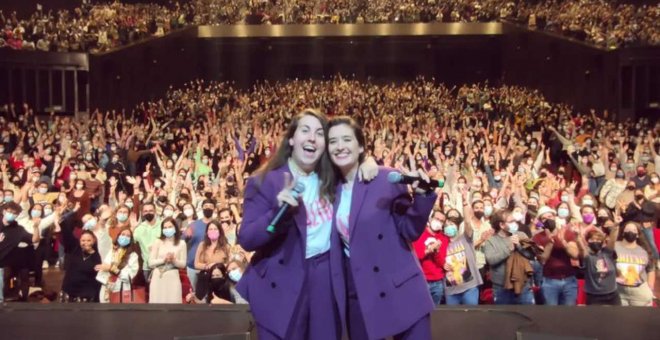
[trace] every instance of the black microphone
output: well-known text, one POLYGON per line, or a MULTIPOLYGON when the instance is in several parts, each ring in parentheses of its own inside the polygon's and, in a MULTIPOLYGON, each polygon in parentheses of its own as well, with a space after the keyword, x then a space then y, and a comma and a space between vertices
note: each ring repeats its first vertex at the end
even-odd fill
POLYGON ((413 176, 404 175, 398 172, 390 172, 388 175, 388 181, 394 184, 398 183, 407 184, 411 184, 416 181, 419 181, 419 187, 424 189, 428 189, 443 188, 444 186, 444 180, 437 180, 431 179, 429 183, 425 182, 422 178, 413 176))
MULTIPOLYGON (((278 212, 272 220, 266 229, 270 233, 275 233, 275 226, 283 216, 286 212, 290 206, 288 203, 284 202, 280 208, 278 212)), ((293 194, 296 199, 305 189, 305 185, 301 182, 297 182, 293 189, 292 188, 293 194)))

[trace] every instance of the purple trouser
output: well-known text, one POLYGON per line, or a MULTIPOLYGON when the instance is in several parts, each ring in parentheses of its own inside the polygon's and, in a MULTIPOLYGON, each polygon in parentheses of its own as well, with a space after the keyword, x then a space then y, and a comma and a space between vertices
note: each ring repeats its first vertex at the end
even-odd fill
MULTIPOLYGON (((359 300, 350 265, 350 258, 344 258, 345 268, 346 287, 347 299, 347 327, 350 340, 364 340, 368 339, 375 340, 368 336, 363 316, 359 304, 359 300)), ((422 340, 431 339, 431 334, 430 315, 427 314, 407 329, 400 333, 394 335, 394 340, 422 340)), ((398 311, 390 311, 395 314, 398 311)))
MULTIPOLYGON (((329 252, 322 254, 305 260, 305 281, 285 337, 281 338, 257 324, 258 340, 305 340, 309 339, 330 340, 339 340, 341 336, 341 324, 332 289, 329 252)), ((277 314, 277 306, 273 306, 273 312, 277 314)))

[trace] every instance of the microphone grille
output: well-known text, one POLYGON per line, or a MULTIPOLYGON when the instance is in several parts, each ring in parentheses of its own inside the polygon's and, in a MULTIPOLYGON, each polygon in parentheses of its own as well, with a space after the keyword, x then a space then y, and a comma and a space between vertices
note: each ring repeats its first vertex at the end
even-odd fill
POLYGON ((297 181, 293 189, 293 191, 299 194, 303 193, 305 190, 305 186, 303 182, 297 181))
POLYGON ((391 183, 400 183, 403 178, 403 176, 398 172, 393 172, 395 171, 388 173, 388 181, 391 183))

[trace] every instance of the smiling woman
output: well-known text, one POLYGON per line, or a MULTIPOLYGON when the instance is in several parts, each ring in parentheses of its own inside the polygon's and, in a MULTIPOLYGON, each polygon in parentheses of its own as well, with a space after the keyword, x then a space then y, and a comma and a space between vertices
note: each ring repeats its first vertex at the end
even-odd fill
MULTIPOLYGON (((237 286, 240 295, 249 301, 252 313, 256 321, 260 339, 322 339, 333 340, 341 338, 339 311, 332 298, 333 287, 331 283, 331 267, 328 255, 329 251, 332 220, 332 191, 334 174, 325 150, 326 144, 327 118, 320 112, 313 110, 305 110, 292 119, 275 155, 258 171, 258 175, 249 179, 246 186, 244 198, 244 219, 237 235, 238 243, 246 250, 256 252, 237 286), (275 227, 274 232, 268 232, 266 228, 281 206, 286 203, 294 208, 275 227), (302 182, 306 189, 300 198, 291 191, 297 182, 302 182), (278 313, 273 313, 272 306, 278 306, 278 313)), ((332 268, 336 272, 342 268, 332 268)))
MULTIPOLYGON (((345 267, 341 274, 345 273, 345 285, 333 275, 333 286, 342 289, 334 293, 339 310, 346 310, 346 314, 341 314, 348 327, 350 339, 373 339, 393 336, 397 339, 431 339, 429 312, 433 309, 433 303, 417 261, 409 246, 410 242, 417 240, 424 230, 429 215, 437 197, 432 190, 428 192, 420 190, 417 180, 412 186, 415 194, 412 198, 405 185, 388 183, 386 174, 394 169, 380 167, 377 177, 371 182, 360 181, 356 173, 365 157, 365 138, 362 128, 351 117, 337 117, 330 122, 328 152, 342 182, 336 187, 337 191, 334 209, 335 214, 332 243, 338 245, 331 247, 331 263, 342 263, 345 267), (359 268, 370 268, 361 272, 359 268)), ((428 178, 422 171, 409 174, 427 182, 428 178)))

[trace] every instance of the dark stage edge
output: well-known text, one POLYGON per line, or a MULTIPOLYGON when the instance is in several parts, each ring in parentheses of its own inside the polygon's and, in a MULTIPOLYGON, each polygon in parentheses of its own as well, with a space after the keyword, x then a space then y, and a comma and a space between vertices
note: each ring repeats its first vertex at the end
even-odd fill
MULTIPOLYGON (((258 339, 247 306, 165 305, 38 304, 9 304, 0 306, 0 339, 91 339, 95 340, 110 339, 180 339, 221 334, 250 334, 249 339, 258 339)), ((432 315, 432 328, 434 339, 490 339, 657 339, 660 328, 660 314, 656 308, 627 307, 561 307, 539 306, 477 306, 468 308, 437 308, 432 315), (545 338, 537 334, 552 335, 545 338)), ((273 306, 273 313, 277 313, 277 306, 273 306)))

